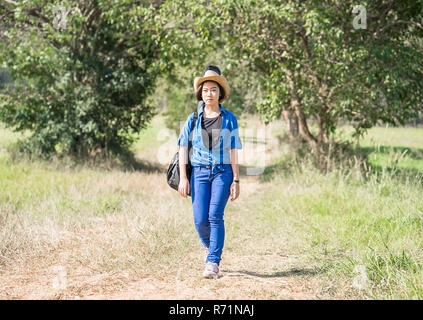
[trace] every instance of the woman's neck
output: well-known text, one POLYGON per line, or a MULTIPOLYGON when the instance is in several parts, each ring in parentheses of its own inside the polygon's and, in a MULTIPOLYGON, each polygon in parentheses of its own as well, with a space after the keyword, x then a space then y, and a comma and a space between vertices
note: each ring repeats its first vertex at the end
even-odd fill
POLYGON ((219 115, 221 110, 220 111, 220 106, 218 104, 212 105, 208 105, 206 104, 204 108, 206 118, 207 117, 211 117, 219 115))

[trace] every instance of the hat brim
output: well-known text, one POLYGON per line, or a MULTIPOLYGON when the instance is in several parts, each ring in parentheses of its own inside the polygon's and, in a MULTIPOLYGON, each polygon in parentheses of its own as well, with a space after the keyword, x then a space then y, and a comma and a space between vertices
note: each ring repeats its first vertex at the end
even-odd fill
POLYGON ((202 83, 203 83, 207 81, 212 81, 216 82, 220 85, 221 85, 225 92, 225 96, 219 101, 222 102, 229 96, 229 93, 230 89, 225 77, 220 75, 215 75, 217 76, 197 77, 194 80, 194 88, 196 93, 198 88, 202 83))

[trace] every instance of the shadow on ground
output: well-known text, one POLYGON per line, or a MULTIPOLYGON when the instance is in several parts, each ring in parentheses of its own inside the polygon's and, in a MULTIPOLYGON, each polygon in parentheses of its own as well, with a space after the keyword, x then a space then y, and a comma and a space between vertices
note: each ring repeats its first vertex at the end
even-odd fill
POLYGON ((168 166, 164 165, 144 159, 137 158, 130 150, 119 155, 101 156, 103 155, 85 156, 86 157, 67 155, 53 156, 44 158, 40 156, 26 154, 12 149, 6 157, 7 160, 14 164, 25 163, 39 163, 47 168, 62 169, 64 168, 69 169, 78 170, 82 168, 88 168, 96 170, 104 170, 108 171, 113 170, 132 171, 165 174, 168 166))
POLYGON ((287 271, 281 271, 269 274, 270 273, 260 273, 244 270, 234 271, 236 270, 228 270, 224 273, 228 275, 226 276, 236 276, 242 274, 254 277, 263 278, 273 278, 298 276, 315 275, 319 274, 318 270, 316 269, 300 269, 294 268, 287 271))
POLYGON ((122 163, 123 167, 122 169, 124 170, 133 171, 138 171, 150 173, 166 173, 167 169, 167 166, 161 165, 157 163, 148 161, 149 160, 139 159, 134 156, 134 155, 130 155, 121 158, 122 163))

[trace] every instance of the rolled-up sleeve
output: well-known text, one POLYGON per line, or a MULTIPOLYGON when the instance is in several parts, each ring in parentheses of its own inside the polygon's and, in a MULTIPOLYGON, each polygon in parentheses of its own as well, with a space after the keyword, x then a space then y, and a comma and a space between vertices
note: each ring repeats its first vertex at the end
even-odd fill
POLYGON ((241 140, 239 136, 239 130, 237 120, 235 116, 234 115, 232 119, 231 138, 231 149, 242 149, 242 145, 241 140))
POLYGON ((193 114, 191 114, 187 119, 182 129, 181 130, 177 143, 178 146, 183 146, 188 147, 190 131, 191 126, 193 119, 193 114))

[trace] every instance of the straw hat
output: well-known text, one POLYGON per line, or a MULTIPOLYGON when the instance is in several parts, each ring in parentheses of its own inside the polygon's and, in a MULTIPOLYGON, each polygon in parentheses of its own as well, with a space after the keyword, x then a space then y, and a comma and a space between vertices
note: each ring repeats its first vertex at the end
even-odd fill
POLYGON ((209 65, 211 66, 207 66, 202 77, 196 77, 194 80, 194 88, 196 93, 197 91, 199 86, 206 81, 213 81, 218 83, 224 90, 225 94, 224 97, 218 102, 222 102, 228 97, 230 89, 226 79, 224 76, 222 76, 220 71, 218 67, 213 66, 209 65))

